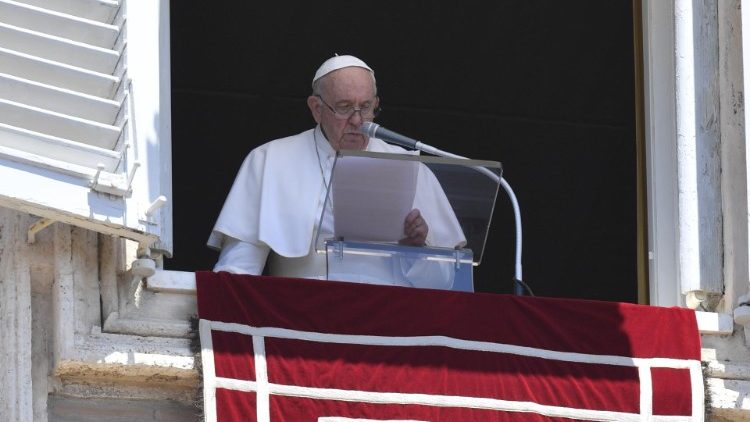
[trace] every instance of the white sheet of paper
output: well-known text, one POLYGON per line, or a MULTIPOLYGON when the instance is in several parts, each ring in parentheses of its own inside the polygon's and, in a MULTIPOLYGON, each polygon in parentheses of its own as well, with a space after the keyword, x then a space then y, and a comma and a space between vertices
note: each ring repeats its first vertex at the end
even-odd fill
POLYGON ((404 219, 412 209, 415 197, 419 163, 414 161, 379 159, 364 157, 341 157, 337 162, 333 176, 331 189, 334 220, 334 236, 348 240, 396 242, 404 237, 404 219))

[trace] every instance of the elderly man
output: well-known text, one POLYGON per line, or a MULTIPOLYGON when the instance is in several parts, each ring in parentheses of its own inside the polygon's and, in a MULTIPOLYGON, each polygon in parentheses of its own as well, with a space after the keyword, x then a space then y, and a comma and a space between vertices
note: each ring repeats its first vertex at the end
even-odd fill
MULTIPOLYGON (((336 150, 360 150, 391 153, 406 153, 402 148, 389 145, 379 139, 369 138, 360 132, 361 123, 376 118, 379 103, 374 72, 364 61, 352 56, 335 56, 322 64, 313 78, 312 93, 306 102, 317 125, 314 129, 267 143, 251 151, 243 163, 209 239, 208 246, 222 250, 214 270, 252 274, 262 274, 268 258, 270 275, 326 279, 326 257, 314 251, 318 219, 326 202, 326 194, 336 150)), ((420 210, 415 208, 405 216, 402 244, 417 246, 428 244, 433 236, 420 210)), ((446 230, 441 228, 441 238, 455 239, 457 245, 465 239, 453 216, 454 223, 446 230)), ((321 231, 332 234, 332 220, 322 222, 321 231)))

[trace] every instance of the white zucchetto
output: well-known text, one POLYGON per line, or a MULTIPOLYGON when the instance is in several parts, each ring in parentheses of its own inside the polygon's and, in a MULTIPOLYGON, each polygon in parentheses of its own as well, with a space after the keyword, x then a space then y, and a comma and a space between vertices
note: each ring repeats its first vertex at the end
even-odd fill
POLYGON ((359 67, 369 70, 374 76, 374 71, 363 61, 355 56, 347 55, 336 56, 332 57, 327 60, 318 68, 312 81, 313 85, 317 80, 331 72, 347 67, 359 67))

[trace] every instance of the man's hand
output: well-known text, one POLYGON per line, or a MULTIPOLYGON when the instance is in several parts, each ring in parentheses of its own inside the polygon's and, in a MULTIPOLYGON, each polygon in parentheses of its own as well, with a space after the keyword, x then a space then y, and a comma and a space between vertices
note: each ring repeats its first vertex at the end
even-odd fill
POLYGON ((429 229, 427 224, 421 215, 419 209, 412 209, 407 215, 404 222, 404 233, 406 237, 400 240, 399 243, 403 245, 414 246, 424 246, 429 229))

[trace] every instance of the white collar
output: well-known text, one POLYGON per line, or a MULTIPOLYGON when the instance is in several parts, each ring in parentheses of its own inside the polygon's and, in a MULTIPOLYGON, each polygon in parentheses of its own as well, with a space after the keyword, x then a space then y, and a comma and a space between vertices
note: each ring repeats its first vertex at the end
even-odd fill
POLYGON ((317 125, 315 129, 315 134, 314 138, 316 143, 316 146, 322 157, 331 158, 335 156, 336 152, 330 144, 322 130, 321 126, 317 125))

